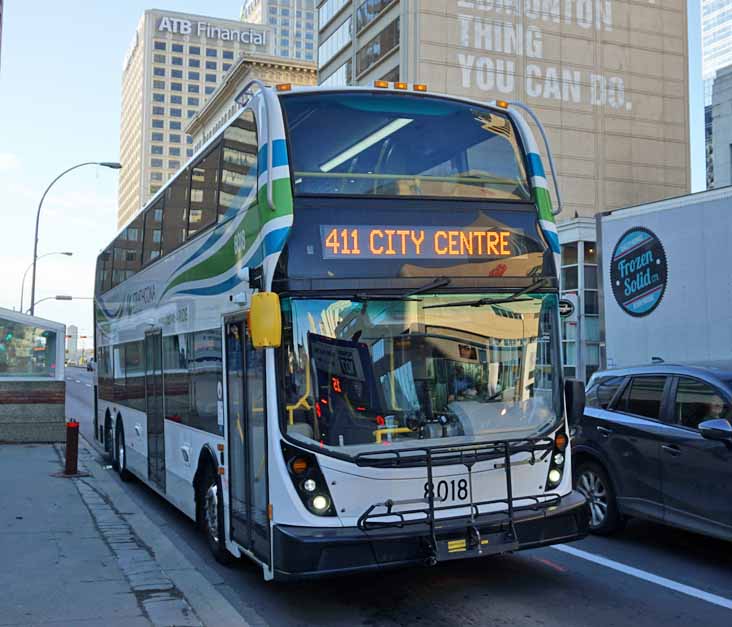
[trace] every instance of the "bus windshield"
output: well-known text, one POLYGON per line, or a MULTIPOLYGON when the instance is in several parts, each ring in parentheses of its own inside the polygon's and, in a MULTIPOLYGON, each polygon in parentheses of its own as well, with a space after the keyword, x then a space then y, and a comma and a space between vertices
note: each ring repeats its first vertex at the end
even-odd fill
POLYGON ((295 193, 299 195, 360 195, 471 198, 502 200, 530 200, 530 193, 521 153, 512 123, 506 115, 477 105, 433 97, 376 92, 336 92, 313 94, 293 94, 281 97, 289 135, 295 193))
POLYGON ((560 366, 557 327, 557 296, 553 294, 527 294, 511 302, 509 293, 490 294, 490 298, 504 301, 498 304, 480 304, 481 295, 422 296, 403 300, 329 300, 283 299, 284 334, 280 365, 284 393, 283 430, 293 439, 350 456, 380 446, 405 447, 530 437, 546 434, 556 426, 562 411, 556 373, 560 366))

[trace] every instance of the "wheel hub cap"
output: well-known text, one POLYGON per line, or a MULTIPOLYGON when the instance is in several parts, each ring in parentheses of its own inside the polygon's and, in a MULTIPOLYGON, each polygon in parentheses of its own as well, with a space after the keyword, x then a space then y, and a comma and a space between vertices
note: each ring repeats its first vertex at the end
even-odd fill
POLYGON ((209 487, 206 493, 205 502, 205 513, 208 532, 214 541, 218 543, 218 495, 217 486, 214 484, 209 487))
POLYGON ((608 494, 607 489, 602 480, 597 474, 591 471, 585 471, 580 476, 578 482, 577 489, 587 500, 590 507, 591 515, 591 527, 596 528, 602 525, 607 517, 608 503, 608 494))

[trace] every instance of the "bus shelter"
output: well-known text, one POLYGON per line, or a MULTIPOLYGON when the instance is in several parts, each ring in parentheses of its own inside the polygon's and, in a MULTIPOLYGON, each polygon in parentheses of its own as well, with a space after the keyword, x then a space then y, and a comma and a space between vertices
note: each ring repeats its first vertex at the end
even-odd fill
POLYGON ((64 346, 66 325, 0 307, 0 442, 54 442, 64 440, 65 410, 64 346))

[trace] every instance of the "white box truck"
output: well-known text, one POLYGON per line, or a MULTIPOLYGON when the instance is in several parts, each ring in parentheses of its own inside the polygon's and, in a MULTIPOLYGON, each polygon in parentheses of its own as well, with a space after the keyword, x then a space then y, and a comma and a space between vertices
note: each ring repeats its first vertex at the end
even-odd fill
POLYGON ((604 365, 609 368, 649 363, 656 357, 670 363, 732 359, 732 186, 598 214, 597 219, 600 265, 601 328, 604 332, 604 365))

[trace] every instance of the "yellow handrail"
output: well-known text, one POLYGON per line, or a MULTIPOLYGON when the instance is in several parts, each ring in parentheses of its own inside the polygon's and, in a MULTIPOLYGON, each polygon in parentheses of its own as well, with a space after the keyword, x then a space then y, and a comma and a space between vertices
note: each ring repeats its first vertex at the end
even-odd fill
POLYGON ((381 444, 383 435, 405 433, 412 433, 412 429, 405 427, 399 427, 397 428, 389 428, 379 429, 373 432, 374 433, 376 444, 381 444))

